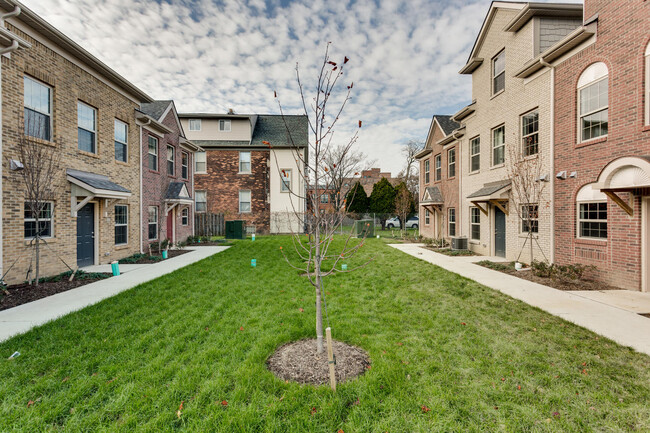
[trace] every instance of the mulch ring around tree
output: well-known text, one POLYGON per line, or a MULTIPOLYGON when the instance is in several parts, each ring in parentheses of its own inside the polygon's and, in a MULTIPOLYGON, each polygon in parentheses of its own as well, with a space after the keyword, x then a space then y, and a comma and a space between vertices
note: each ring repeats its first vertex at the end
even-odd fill
MULTIPOLYGON (((306 339, 281 345, 267 361, 267 366, 270 371, 282 380, 314 385, 320 385, 329 383, 329 368, 327 354, 327 348, 325 347, 322 354, 317 355, 316 339, 306 339)), ((361 375, 370 367, 370 359, 367 353, 361 348, 337 341, 333 341, 333 350, 336 362, 335 367, 337 382, 343 382, 361 375)))
POLYGON ((38 300, 55 294, 63 292, 91 283, 110 277, 112 274, 93 274, 84 275, 83 279, 75 279, 72 281, 68 281, 69 277, 67 274, 58 281, 48 281, 40 282, 38 286, 25 283, 7 286, 5 289, 0 288, 0 311, 38 300))

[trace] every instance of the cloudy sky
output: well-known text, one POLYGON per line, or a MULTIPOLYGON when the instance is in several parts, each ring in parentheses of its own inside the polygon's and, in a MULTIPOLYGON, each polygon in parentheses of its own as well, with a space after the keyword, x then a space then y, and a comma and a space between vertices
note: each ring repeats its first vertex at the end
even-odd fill
POLYGON ((382 169, 396 173, 402 168, 401 145, 411 139, 424 140, 433 114, 452 114, 471 100, 471 78, 456 73, 464 64, 490 4, 490 0, 324 0, 302 1, 278 0, 167 0, 21 0, 29 7, 155 99, 174 99, 180 112, 223 112, 232 107, 237 113, 279 113, 273 93, 276 89, 287 113, 298 114, 300 110, 295 73, 297 62, 308 94, 313 94, 317 65, 321 62, 327 41, 332 41, 332 61, 350 57, 344 81, 354 83, 352 99, 337 130, 336 139, 344 142, 360 120, 364 121, 356 147, 378 161, 382 169))

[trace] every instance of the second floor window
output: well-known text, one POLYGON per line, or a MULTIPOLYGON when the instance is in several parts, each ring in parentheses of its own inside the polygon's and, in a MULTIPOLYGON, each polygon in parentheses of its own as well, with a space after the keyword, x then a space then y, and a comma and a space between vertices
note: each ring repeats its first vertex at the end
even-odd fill
POLYGON ((424 161, 424 181, 427 185, 430 181, 430 160, 428 159, 424 161))
POLYGON ((448 150, 448 177, 450 178, 454 178, 455 176, 456 160, 456 155, 455 148, 448 150))
POLYGON ((437 154, 434 159, 435 171, 434 180, 436 181, 440 181, 441 179, 441 171, 442 173, 441 164, 441 154, 437 154))
POLYGON ((281 172, 281 191, 284 192, 289 192, 291 189, 291 170, 289 169, 282 169, 281 172))
POLYGON ((230 132, 231 130, 231 121, 229 120, 225 120, 221 119, 223 120, 219 120, 219 131, 224 132, 230 132))
POLYGON ((115 155, 115 160, 123 162, 127 162, 127 147, 128 125, 120 120, 115 119, 114 126, 114 133, 115 155))
POLYGON ((603 63, 594 63, 582 73, 578 82, 579 114, 580 141, 586 141, 608 135, 608 71, 607 66, 603 63))
POLYGON ((92 153, 96 153, 97 113, 96 109, 78 100, 78 149, 84 151, 92 153))
POLYGON ((470 172, 474 172, 480 170, 480 137, 474 137, 470 142, 470 172))
POLYGON ((167 171, 168 175, 173 176, 175 175, 175 148, 172 146, 167 145, 167 171))
POLYGON ((522 126, 522 149, 524 157, 537 154, 539 150, 539 114, 538 109, 522 116, 521 120, 522 126))
POLYGON ((192 131, 200 131, 201 129, 201 119, 190 119, 189 122, 189 130, 192 131))
POLYGON ((505 162, 505 126, 503 125, 492 131, 492 165, 494 166, 502 164, 505 162))
POLYGON ((202 174, 206 173, 207 166, 206 159, 206 152, 196 152, 195 155, 195 173, 200 174, 202 174))
POLYGON ((149 135, 148 140, 148 166, 150 170, 158 171, 158 139, 149 135))
POLYGON ((182 166, 181 175, 183 179, 188 179, 189 173, 189 154, 186 152, 182 152, 182 162, 181 160, 182 166))
POLYGON ((325 204, 329 203, 329 195, 327 194, 322 194, 320 198, 320 202, 323 204, 325 204))
POLYGON ((24 131, 25 135, 49 141, 51 140, 52 111, 51 106, 51 88, 48 86, 29 77, 25 76, 24 79, 24 131))
POLYGON ((505 50, 502 50, 497 56, 493 58, 492 63, 492 73, 493 71, 492 79, 493 80, 492 87, 492 95, 497 94, 505 89, 505 50))
POLYGON ((240 151, 239 154, 239 172, 242 173, 251 173, 251 152, 245 151, 240 151))

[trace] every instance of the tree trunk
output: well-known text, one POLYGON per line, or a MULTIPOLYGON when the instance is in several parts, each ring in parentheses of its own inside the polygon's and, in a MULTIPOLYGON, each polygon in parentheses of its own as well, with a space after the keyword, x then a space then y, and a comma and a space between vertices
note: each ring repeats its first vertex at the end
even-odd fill
MULTIPOLYGON (((36 237, 35 250, 35 285, 37 286, 39 285, 40 273, 40 237, 38 233, 36 237)), ((38 226, 38 218, 37 220, 37 228, 38 226)))
POLYGON ((315 256, 315 263, 316 283, 315 287, 316 291, 316 325, 317 347, 317 354, 321 354, 324 350, 323 345, 323 326, 322 319, 321 298, 322 280, 321 271, 320 228, 320 224, 319 217, 316 218, 315 236, 314 240, 316 245, 315 256))

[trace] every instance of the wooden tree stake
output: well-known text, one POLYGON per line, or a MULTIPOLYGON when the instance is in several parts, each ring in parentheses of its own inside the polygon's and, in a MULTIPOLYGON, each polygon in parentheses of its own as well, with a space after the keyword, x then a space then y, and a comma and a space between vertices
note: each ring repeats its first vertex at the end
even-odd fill
POLYGON ((328 360, 330 380, 330 385, 332 390, 335 391, 336 389, 335 364, 333 352, 332 340, 331 335, 331 328, 327 326, 326 331, 326 340, 328 356, 328 360))

